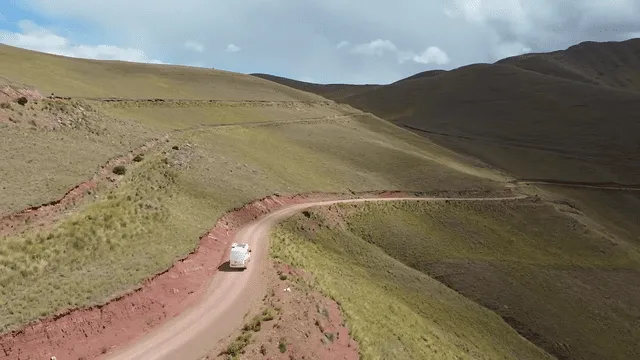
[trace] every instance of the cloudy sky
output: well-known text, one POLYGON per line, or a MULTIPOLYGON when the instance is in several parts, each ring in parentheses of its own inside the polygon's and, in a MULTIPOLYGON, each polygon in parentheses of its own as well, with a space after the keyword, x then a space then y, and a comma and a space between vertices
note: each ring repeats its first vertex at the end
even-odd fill
POLYGON ((387 83, 428 69, 449 69, 476 62, 492 62, 504 57, 524 53, 562 49, 582 41, 623 40, 640 36, 640 1, 634 0, 274 0, 0 0, 0 42, 25 48, 68 56, 202 66, 246 73, 263 72, 312 82, 387 83))

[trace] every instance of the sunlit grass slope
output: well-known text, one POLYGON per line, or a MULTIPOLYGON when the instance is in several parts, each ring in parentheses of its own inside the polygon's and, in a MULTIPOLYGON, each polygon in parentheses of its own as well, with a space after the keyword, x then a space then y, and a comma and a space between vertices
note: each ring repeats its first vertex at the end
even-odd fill
POLYGON ((32 230, 3 239, 0 246, 1 294, 4 303, 0 310, 1 328, 7 329, 65 308, 98 303, 138 284, 148 276, 163 270, 197 246, 199 236, 213 224, 224 212, 248 202, 274 193, 289 194, 320 191, 344 193, 378 189, 422 191, 456 191, 496 189, 503 185, 490 179, 494 174, 487 169, 473 165, 420 137, 368 116, 319 123, 209 128, 178 132, 141 162, 130 166, 118 189, 98 190, 99 199, 84 206, 49 230, 32 230))
POLYGON ((188 99, 253 100, 316 100, 323 99, 318 96, 245 75, 219 70, 192 67, 78 59, 40 53, 0 44, 0 76, 19 83, 28 84, 37 87, 44 96, 53 92, 57 95, 77 97, 163 98, 188 99))
POLYGON ((423 358, 526 359, 555 357, 566 359, 634 359, 640 352, 637 340, 640 336, 636 324, 639 308, 640 258, 636 244, 618 244, 585 226, 576 218, 542 202, 520 200, 516 202, 491 203, 427 203, 403 202, 383 204, 345 205, 313 210, 286 221, 273 235, 272 253, 276 257, 312 272, 316 276, 317 286, 340 302, 366 358, 423 358))

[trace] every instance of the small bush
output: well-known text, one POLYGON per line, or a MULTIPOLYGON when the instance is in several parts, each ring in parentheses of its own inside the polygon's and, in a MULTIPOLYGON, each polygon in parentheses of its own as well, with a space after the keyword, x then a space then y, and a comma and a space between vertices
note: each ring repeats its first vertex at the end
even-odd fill
POLYGON ((28 99, 27 98, 23 96, 23 97, 18 98, 16 101, 18 104, 23 106, 27 104, 28 103, 28 99))
POLYGON ((143 154, 140 154, 136 155, 133 159, 134 162, 140 162, 144 160, 144 156, 143 154))
POLYGON ((286 340, 287 339, 281 338, 278 346, 281 353, 285 353, 287 351, 287 347, 286 340))
POLYGON ((251 334, 249 333, 237 337, 235 341, 229 345, 223 353, 232 357, 237 356, 242 353, 244 349, 249 343, 251 338, 251 334))
POLYGON ((285 280, 287 279, 287 275, 283 274, 282 273, 279 277, 279 279, 284 281, 285 280))
POLYGON ((0 103, 0 108, 3 109, 11 109, 11 104, 6 102, 2 102, 4 103, 0 103))
POLYGON ((260 353, 264 356, 266 355, 267 351, 267 349, 265 345, 263 343, 260 347, 260 353))
POLYGON ((270 309, 265 309, 262 314, 262 321, 270 321, 274 319, 274 315, 272 310, 270 309))
POLYGON ((126 173, 126 167, 122 165, 117 165, 119 166, 114 167, 113 172, 114 174, 119 175, 125 175, 126 173))
POLYGON ((326 339, 330 341, 330 342, 334 342, 335 338, 335 334, 333 333, 326 333, 324 334, 326 338, 326 339))
POLYGON ((175 150, 179 150, 179 146, 175 145, 171 147, 173 148, 171 149, 175 150))
POLYGON ((323 308, 321 312, 321 314, 327 318, 329 318, 329 313, 327 309, 325 308, 323 308))
POLYGON ((257 316, 250 321, 252 322, 250 322, 243 327, 244 332, 245 331, 249 331, 258 332, 261 330, 261 319, 257 316))

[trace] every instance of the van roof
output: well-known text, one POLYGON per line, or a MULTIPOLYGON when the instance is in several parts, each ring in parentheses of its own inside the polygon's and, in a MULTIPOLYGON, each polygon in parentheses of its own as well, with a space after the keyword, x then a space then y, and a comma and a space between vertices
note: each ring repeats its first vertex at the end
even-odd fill
POLYGON ((232 243, 232 248, 240 247, 241 248, 248 248, 248 244, 246 243, 232 243))

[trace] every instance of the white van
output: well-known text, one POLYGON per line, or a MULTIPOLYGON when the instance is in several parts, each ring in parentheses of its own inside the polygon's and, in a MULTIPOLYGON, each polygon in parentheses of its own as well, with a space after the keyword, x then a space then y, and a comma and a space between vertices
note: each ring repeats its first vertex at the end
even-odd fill
POLYGON ((249 245, 245 243, 233 243, 231 249, 229 264, 230 268, 237 268, 246 269, 248 264, 250 260, 250 255, 251 249, 249 249, 249 245))

